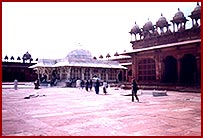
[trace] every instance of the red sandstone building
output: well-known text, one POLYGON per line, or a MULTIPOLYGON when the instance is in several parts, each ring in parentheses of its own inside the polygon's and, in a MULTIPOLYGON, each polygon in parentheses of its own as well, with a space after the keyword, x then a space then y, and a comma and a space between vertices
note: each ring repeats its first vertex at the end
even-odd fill
POLYGON ((33 69, 27 68, 35 64, 30 54, 28 52, 23 55, 22 60, 19 56, 16 61, 12 55, 9 61, 8 55, 7 57, 6 55, 4 59, 2 62, 2 82, 12 82, 16 79, 21 82, 29 82, 33 81, 37 79, 37 75, 33 69))
POLYGON ((163 15, 159 18, 155 25, 150 21, 144 24, 143 28, 139 28, 139 27, 135 22, 135 26, 131 29, 130 33, 135 39, 130 42, 134 50, 122 53, 121 55, 127 55, 132 57, 132 78, 134 78, 141 84, 159 84, 192 85, 196 85, 200 86, 201 62, 201 38, 200 34, 201 30, 200 24, 201 14, 201 7, 198 2, 197 5, 192 12, 190 16, 191 20, 188 20, 180 10, 180 8, 171 21, 173 28, 173 32, 169 28, 170 25, 166 19, 163 15), (186 30, 186 23, 192 21, 192 27, 186 30))

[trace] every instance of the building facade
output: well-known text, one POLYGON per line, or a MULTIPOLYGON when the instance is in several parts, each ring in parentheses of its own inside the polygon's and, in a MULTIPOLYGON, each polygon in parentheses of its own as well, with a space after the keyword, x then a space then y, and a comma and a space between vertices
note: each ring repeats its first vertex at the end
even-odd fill
POLYGON ((174 16, 172 20, 173 32, 169 28, 170 25, 166 19, 162 14, 154 26, 150 20, 144 24, 143 28, 139 28, 139 27, 135 22, 135 26, 131 29, 130 33, 135 39, 130 41, 134 50, 122 53, 122 55, 127 55, 132 57, 132 77, 136 79, 139 83, 144 84, 159 84, 163 83, 165 84, 188 85, 200 85, 201 63, 201 26, 200 22, 201 14, 201 7, 198 2, 196 6, 189 17, 190 17, 192 22, 192 27, 186 30, 186 23, 190 21, 185 17, 183 12, 181 12, 179 8, 178 11, 174 16))
POLYGON ((123 66, 127 69, 123 70, 121 70, 118 75, 118 81, 121 82, 130 82, 132 79, 132 60, 131 56, 127 56, 121 55, 117 54, 119 55, 112 57, 108 59, 112 61, 117 61, 123 66))
POLYGON ((16 79, 21 82, 31 82, 36 80, 37 79, 37 75, 33 69, 28 68, 28 67, 36 64, 35 60, 34 62, 31 56, 27 51, 22 57, 22 61, 20 57, 16 58, 18 59, 16 61, 12 55, 9 61, 8 55, 7 57, 6 55, 4 59, 2 62, 2 82, 12 82, 16 79))

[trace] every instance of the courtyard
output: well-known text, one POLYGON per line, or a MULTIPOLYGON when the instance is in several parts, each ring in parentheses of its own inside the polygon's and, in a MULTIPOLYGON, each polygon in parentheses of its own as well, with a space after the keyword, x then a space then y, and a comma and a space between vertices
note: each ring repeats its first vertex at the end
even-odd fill
POLYGON ((5 136, 83 136, 201 136, 201 93, 167 91, 167 96, 159 96, 155 97, 151 94, 157 90, 139 90, 138 95, 141 102, 131 102, 131 91, 113 87, 108 88, 108 94, 104 95, 100 87, 100 94, 96 96, 94 89, 88 92, 84 89, 72 88, 63 88, 49 87, 36 90, 31 87, 29 88, 20 88, 17 90, 10 88, 2 88, 2 135, 5 136))

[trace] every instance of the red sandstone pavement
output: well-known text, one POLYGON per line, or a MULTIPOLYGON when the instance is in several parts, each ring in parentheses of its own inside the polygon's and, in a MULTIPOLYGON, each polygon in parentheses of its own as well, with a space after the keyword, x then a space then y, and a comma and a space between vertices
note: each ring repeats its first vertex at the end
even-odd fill
POLYGON ((18 135, 29 136, 103 136, 164 136, 201 136, 201 93, 183 93, 171 91, 167 91, 168 96, 153 97, 152 92, 154 91, 146 90, 139 90, 139 94, 140 102, 131 102, 131 96, 123 96, 130 93, 130 90, 124 90, 112 88, 108 88, 108 94, 106 95, 100 92, 100 94, 96 96, 95 92, 86 92, 85 90, 73 88, 43 88, 38 90, 30 89, 20 89, 16 90, 10 89, 2 89, 2 136, 14 136, 18 135), (31 94, 40 96, 27 99, 23 99, 31 94))

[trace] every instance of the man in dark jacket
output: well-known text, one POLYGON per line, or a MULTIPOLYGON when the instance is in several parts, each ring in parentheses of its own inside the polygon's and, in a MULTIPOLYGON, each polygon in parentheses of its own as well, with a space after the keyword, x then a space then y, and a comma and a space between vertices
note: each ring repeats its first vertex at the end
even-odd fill
POLYGON ((134 95, 136 99, 139 103, 139 99, 137 95, 137 90, 139 89, 137 84, 135 80, 136 79, 133 79, 132 86, 132 102, 134 102, 134 95))
POLYGON ((99 89, 100 83, 98 79, 97 78, 95 85, 95 90, 96 94, 99 94, 99 89))

